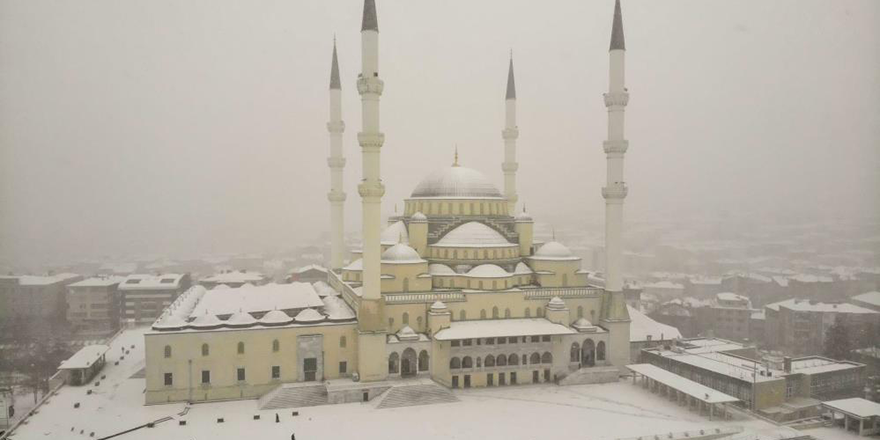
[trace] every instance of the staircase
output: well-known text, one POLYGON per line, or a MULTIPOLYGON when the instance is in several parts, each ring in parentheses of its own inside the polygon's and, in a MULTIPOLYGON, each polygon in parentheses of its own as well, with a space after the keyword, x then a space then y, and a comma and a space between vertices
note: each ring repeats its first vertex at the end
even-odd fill
POLYGON ((325 384, 310 384, 306 385, 298 384, 285 384, 268 393, 259 399, 258 405, 261 410, 296 408, 323 405, 328 404, 328 394, 325 384))
POLYGON ((386 392, 376 406, 379 409, 404 407, 413 406, 455 402, 460 401, 449 390, 435 383, 419 383, 408 385, 398 385, 394 386, 386 392))

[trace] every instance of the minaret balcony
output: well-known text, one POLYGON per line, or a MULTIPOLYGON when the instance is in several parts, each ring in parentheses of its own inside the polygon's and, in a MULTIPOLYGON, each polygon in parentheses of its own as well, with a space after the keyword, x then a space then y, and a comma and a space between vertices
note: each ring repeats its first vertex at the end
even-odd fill
POLYGON ((504 140, 516 140, 518 137, 519 133, 517 128, 507 128, 502 131, 502 136, 504 140))
POLYGON ((377 77, 366 77, 360 76, 357 81, 357 89, 360 95, 370 94, 377 95, 381 95, 384 89, 384 82, 377 77))
POLYGON ((623 199, 627 196, 628 192, 628 188, 624 182, 616 182, 601 189, 602 195, 606 200, 611 199, 623 199))
POLYGON ((359 144, 362 148, 373 148, 377 149, 383 146, 385 137, 383 133, 369 133, 359 132, 357 136, 359 144))
POLYGON ((346 159, 343 157, 329 157, 327 160, 328 166, 331 168, 344 168, 346 163, 346 159))
POLYGON ((343 133, 345 129, 345 123, 342 121, 339 121, 335 122, 328 122, 327 125, 328 132, 336 134, 337 133, 343 133))
POLYGON ((514 162, 506 162, 502 163, 502 170, 505 172, 516 172, 518 169, 518 163, 514 162))
POLYGON ((359 195, 363 198, 380 198, 384 195, 385 191, 384 185, 380 182, 372 181, 364 181, 358 185, 358 189, 359 195))
POLYGON ((345 193, 341 191, 330 191, 327 195, 328 201, 333 202, 343 202, 345 201, 347 197, 346 193, 345 193))
POLYGON ((603 146, 605 154, 622 154, 626 152, 628 148, 628 140, 608 140, 603 142, 603 146))
POLYGON ((603 94, 604 100, 606 107, 624 107, 628 104, 629 96, 629 92, 611 92, 603 94))

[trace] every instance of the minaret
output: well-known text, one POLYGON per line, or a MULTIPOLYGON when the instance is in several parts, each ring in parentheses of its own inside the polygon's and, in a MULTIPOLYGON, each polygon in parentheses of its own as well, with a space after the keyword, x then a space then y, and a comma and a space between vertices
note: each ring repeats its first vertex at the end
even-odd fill
POLYGON ((342 136, 345 126, 341 116, 341 86, 338 63, 335 36, 334 38, 329 92, 330 96, 330 120, 327 124, 327 128, 330 134, 330 155, 328 159, 331 181, 328 195, 331 211, 330 228, 331 246, 330 266, 334 271, 342 268, 345 253, 344 246, 344 203, 347 197, 343 189, 343 171, 346 162, 342 152, 342 136))
POLYGON ((516 141, 518 137, 518 130, 516 122, 516 97, 512 53, 511 54, 507 83, 505 111, 506 115, 505 120, 505 128, 502 132, 505 146, 505 158, 502 164, 502 169, 504 173, 505 197, 508 202, 508 214, 512 215, 516 212, 515 208, 518 198, 516 191, 516 172, 518 169, 518 164, 516 161, 516 141))
POLYGON ((624 113, 629 97, 625 84, 625 47, 620 0, 616 0, 609 54, 610 58, 609 75, 609 92, 604 94, 604 101, 608 111, 608 139, 603 144, 607 160, 607 182, 601 193, 606 202, 605 233, 605 292, 601 317, 602 324, 612 332, 609 360, 612 364, 622 369, 629 361, 629 317, 623 292, 621 267, 622 247, 623 205, 627 192, 623 171, 624 165, 624 155, 628 147, 628 142, 624 137, 624 113))
POLYGON ((361 35, 362 49, 362 70, 357 82, 357 88, 362 100, 362 130, 358 135, 358 141, 362 149, 363 175, 357 190, 362 198, 363 283, 361 299, 358 312, 359 332, 358 349, 359 353, 358 370, 361 380, 383 380, 387 375, 387 367, 385 363, 385 325, 380 288, 381 250, 380 238, 381 228, 381 200, 385 191, 380 172, 380 152, 385 136, 380 132, 379 117, 379 104, 384 85, 378 74, 378 27, 375 0, 364 0, 361 35))

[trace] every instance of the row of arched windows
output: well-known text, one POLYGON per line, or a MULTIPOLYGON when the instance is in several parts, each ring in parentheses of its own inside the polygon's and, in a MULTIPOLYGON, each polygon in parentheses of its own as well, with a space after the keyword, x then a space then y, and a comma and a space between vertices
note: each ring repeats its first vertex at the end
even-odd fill
POLYGON ((466 249, 444 248, 430 247, 431 257, 441 259, 493 259, 514 258, 518 256, 518 248, 514 247, 504 247, 492 249, 476 249, 472 250, 466 249))
POLYGON ((402 356, 396 352, 392 352, 389 356, 388 361, 388 374, 400 374, 404 376, 414 375, 417 372, 425 372, 429 370, 429 356, 427 351, 423 350, 416 356, 415 350, 411 348, 407 348, 403 352, 402 356))
MULTIPOLYGON (((530 284, 530 277, 524 276, 520 276, 502 280, 492 280, 492 289, 506 289, 518 285, 525 285, 530 284)), ((433 278, 436 287, 443 287, 456 288, 456 280, 454 275, 450 276, 448 281, 441 276, 435 275, 433 278)), ((490 285, 485 283, 481 280, 475 283, 473 279, 466 279, 459 283, 461 288, 475 288, 483 290, 490 285)))
POLYGON ((515 353, 507 355, 487 355, 484 360, 480 357, 472 358, 471 356, 457 357, 450 358, 450 369, 461 369, 499 367, 524 365, 552 364, 553 360, 552 354, 548 352, 541 353, 535 352, 530 355, 521 357, 515 353))
POLYGON ((496 215, 507 214, 506 206, 506 202, 459 202, 455 203, 451 202, 418 202, 407 203, 406 208, 407 214, 411 215, 417 212, 421 212, 427 215, 440 214, 479 215, 496 215))
POLYGON ((606 361, 606 345, 604 341, 600 341, 597 345, 592 339, 586 339, 581 346, 576 342, 572 343, 570 351, 570 362, 578 362, 585 366, 594 366, 597 361, 606 361))
MULTIPOLYGON (((496 319, 501 318, 500 313, 498 307, 493 307, 492 312, 491 318, 496 319)), ((467 314, 465 310, 460 310, 458 317, 459 320, 467 320, 467 314)), ((537 307, 536 312, 536 317, 544 317, 544 309, 541 307, 537 307)), ((512 318, 511 310, 509 308, 505 308, 503 318, 512 318)), ((488 317, 487 312, 484 308, 480 312, 480 319, 487 319, 488 317)), ((529 318, 531 317, 531 308, 527 307, 524 311, 524 317, 529 318)))
MULTIPOLYGON (((246 350, 245 342, 237 342, 236 353, 240 355, 245 354, 246 350)), ((210 345, 204 342, 201 346, 201 356, 210 356, 210 345)), ((272 341, 272 352, 279 352, 281 348, 280 342, 277 338, 272 341)), ((164 347, 164 358, 172 358, 172 348, 169 344, 164 347)), ((341 335, 340 340, 340 347, 344 348, 347 344, 346 337, 341 335)))

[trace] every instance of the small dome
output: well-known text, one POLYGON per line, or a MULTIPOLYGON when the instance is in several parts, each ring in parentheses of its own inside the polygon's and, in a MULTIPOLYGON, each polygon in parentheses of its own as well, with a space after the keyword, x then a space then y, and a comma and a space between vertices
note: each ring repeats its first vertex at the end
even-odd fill
POLYGON ((499 266, 492 264, 484 264, 476 267, 470 270, 466 275, 473 277, 489 278, 506 277, 512 275, 499 266))
POLYGON ((206 309, 206 313, 195 318, 189 325, 190 327, 198 329, 215 328, 222 326, 223 322, 215 315, 207 313, 206 309))
POLYGON ((441 301, 438 300, 433 303, 430 309, 433 312, 444 312, 448 310, 447 306, 441 301))
POLYGON ((456 272, 448 266, 444 264, 435 263, 428 266, 428 270, 431 275, 456 275, 456 272))
POLYGON ((553 297, 548 303, 547 308, 550 309, 556 310, 560 310, 565 308, 565 304, 563 300, 558 297, 553 297))
POLYGON ((257 320, 247 312, 240 311, 231 315, 226 321, 226 325, 235 327, 239 327, 250 326, 256 324, 257 320))
POLYGON ((380 235, 380 240, 382 245, 392 245, 403 242, 408 242, 408 231, 403 221, 397 221, 386 228, 380 235))
POLYGON ((415 340, 420 339, 418 335, 412 328, 405 324, 396 334, 399 340, 404 341, 411 340, 415 340))
POLYGON ((306 308, 296 315, 295 320, 298 322, 316 322, 324 320, 324 315, 315 310, 310 308, 306 308))
POLYGON ((520 274, 532 274, 533 272, 531 268, 523 262, 520 262, 516 265, 514 273, 519 275, 520 274))
POLYGON ((212 290, 219 290, 226 289, 230 289, 230 286, 229 286, 225 284, 218 284, 220 285, 216 285, 212 290))
POLYGON ((352 262, 347 266, 343 268, 343 270, 354 271, 362 271, 363 269, 363 260, 359 258, 359 259, 356 260, 352 262))
POLYGON ((586 319, 582 317, 575 321, 571 326, 580 332, 584 332, 595 331, 596 327, 592 323, 586 319))
POLYGON ((177 330, 182 329, 187 326, 187 323, 180 317, 174 314, 167 314, 162 318, 158 320, 153 324, 152 328, 156 330, 177 330))
POLYGON ((539 248, 535 254, 534 258, 543 259, 570 259, 574 257, 571 251, 564 245, 555 241, 550 241, 539 248))
POLYGON ((415 263, 424 262, 416 251, 411 247, 403 243, 399 243, 384 251, 381 256, 382 262, 401 263, 415 263))
POLYGON ((531 222, 534 220, 533 219, 527 212, 523 211, 519 213, 514 217, 514 218, 516 222, 531 222))
POLYGON ((436 171, 429 175, 419 183, 411 195, 412 198, 481 198, 504 199, 500 192, 482 173, 469 168, 458 166, 453 166, 436 171))
POLYGON ((476 221, 472 221, 463 224, 455 228, 440 239, 436 244, 437 246, 456 247, 469 247, 486 246, 491 247, 508 246, 512 245, 505 237, 495 230, 484 224, 476 221))
POLYGON ((427 221, 427 217, 421 212, 416 212, 411 216, 410 221, 413 222, 422 222, 427 221))
POLYGON ((260 324, 269 325, 282 325, 291 323, 294 320, 284 312, 279 310, 273 310, 266 313, 260 320, 260 324))
POLYGON ((187 291, 190 295, 199 296, 199 297, 203 295, 207 292, 207 290, 204 286, 200 285, 196 285, 192 287, 187 291))

